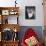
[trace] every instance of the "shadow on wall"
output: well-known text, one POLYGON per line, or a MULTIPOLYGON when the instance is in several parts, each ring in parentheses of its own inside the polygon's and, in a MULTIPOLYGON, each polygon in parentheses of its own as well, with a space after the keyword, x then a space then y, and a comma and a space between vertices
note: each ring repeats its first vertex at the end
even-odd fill
POLYGON ((34 31, 35 32, 36 32, 38 38, 41 43, 43 43, 43 35, 42 31, 43 33, 42 26, 21 26, 20 28, 19 37, 20 41, 21 41, 23 37, 25 32, 28 28, 32 28, 34 31))

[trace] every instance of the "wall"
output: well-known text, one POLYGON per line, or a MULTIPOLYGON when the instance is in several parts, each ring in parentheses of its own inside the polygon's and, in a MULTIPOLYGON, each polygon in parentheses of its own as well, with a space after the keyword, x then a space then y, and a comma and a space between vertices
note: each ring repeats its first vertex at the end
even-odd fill
POLYGON ((25 26, 42 26, 43 24, 43 16, 42 12, 43 14, 42 8, 43 8, 42 4, 42 0, 37 0, 39 1, 35 0, 26 0, 22 2, 20 1, 18 1, 22 4, 21 5, 20 11, 21 9, 20 14, 21 12, 20 16, 19 21, 20 20, 20 24, 20 25, 25 26), (35 6, 36 8, 36 19, 34 20, 26 20, 25 17, 25 6, 35 6), (20 18, 22 18, 21 19, 21 21, 20 19, 20 18), (27 2, 28 2, 28 3, 27 4, 27 2))
MULTIPOLYGON (((22 1, 18 0, 17 1, 18 4, 16 5, 20 7, 19 14, 20 15, 19 20, 19 24, 22 26, 43 26, 43 11, 42 0, 37 0, 39 1, 35 0, 23 0, 25 1, 21 0, 22 1), (25 17, 25 6, 35 6, 36 8, 36 16, 35 14, 36 19, 32 20, 26 20, 25 17), (27 4, 27 2, 28 2, 28 3, 27 4)), ((3 6, 8 7, 6 6, 10 7, 8 6, 14 6, 15 5, 14 1, 16 0, 8 0, 10 1, 6 0, 0 0, 0 6, 5 7, 3 6)))

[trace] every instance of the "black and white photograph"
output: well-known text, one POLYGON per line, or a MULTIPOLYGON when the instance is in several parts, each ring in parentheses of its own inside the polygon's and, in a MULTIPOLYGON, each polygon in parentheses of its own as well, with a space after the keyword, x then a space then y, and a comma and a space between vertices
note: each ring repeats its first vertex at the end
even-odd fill
POLYGON ((26 6, 25 9, 25 19, 35 19, 36 13, 35 6, 26 6))

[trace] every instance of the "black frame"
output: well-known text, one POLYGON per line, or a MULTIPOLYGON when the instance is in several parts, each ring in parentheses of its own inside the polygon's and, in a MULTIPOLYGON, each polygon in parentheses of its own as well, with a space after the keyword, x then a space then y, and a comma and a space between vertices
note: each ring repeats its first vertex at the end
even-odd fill
POLYGON ((25 6, 25 19, 31 19, 35 19, 36 13, 36 11, 35 6, 25 6), (32 17, 29 18, 28 13, 29 11, 30 13, 33 12, 33 13, 32 17), (31 12, 31 10, 32 10, 32 11, 31 12))

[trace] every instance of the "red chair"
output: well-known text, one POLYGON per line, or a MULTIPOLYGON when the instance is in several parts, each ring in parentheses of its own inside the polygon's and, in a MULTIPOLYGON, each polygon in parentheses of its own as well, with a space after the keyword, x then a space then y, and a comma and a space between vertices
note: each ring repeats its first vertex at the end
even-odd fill
MULTIPOLYGON (((21 46, 27 46, 25 42, 25 40, 33 36, 37 39, 37 35, 36 34, 33 30, 33 29, 30 28, 28 29, 27 30, 25 33, 24 37, 22 39, 21 46)), ((40 42, 37 40, 38 41, 36 45, 34 46, 41 46, 40 42)))

